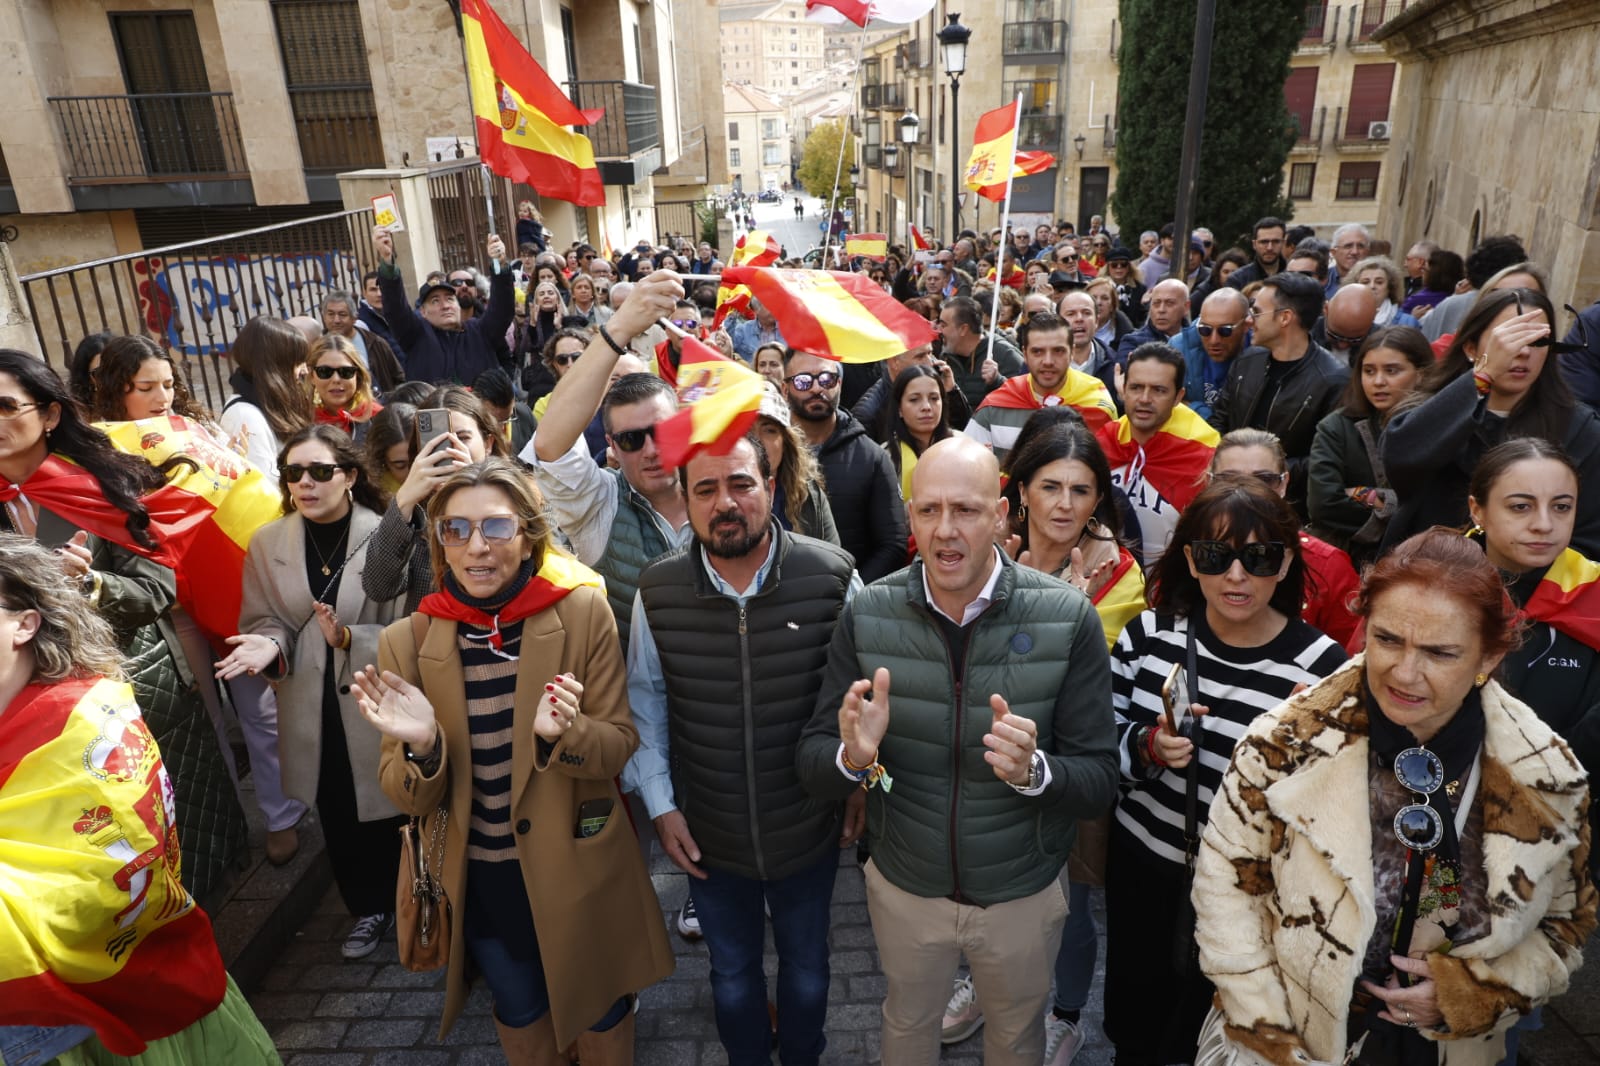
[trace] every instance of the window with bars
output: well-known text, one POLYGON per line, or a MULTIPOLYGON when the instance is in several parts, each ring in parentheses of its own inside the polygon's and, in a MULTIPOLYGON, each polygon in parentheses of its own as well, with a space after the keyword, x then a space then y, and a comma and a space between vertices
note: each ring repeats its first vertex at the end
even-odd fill
POLYGON ((1292 164, 1288 186, 1288 197, 1292 200, 1302 200, 1311 199, 1313 195, 1316 168, 1316 164, 1312 162, 1292 164))
POLYGON ((384 159, 362 29, 359 0, 271 0, 275 25, 305 170, 326 170, 382 166, 384 159))
POLYGON ((1342 200, 1375 200, 1381 165, 1380 161, 1370 162, 1341 162, 1336 197, 1342 200))

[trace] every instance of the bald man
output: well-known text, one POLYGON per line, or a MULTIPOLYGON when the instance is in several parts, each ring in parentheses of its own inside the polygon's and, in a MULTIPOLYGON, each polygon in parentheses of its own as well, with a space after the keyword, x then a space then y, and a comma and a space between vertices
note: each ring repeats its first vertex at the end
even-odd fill
POLYGON ((1177 279, 1165 279, 1156 284, 1150 291, 1148 302, 1148 318, 1142 327, 1125 335, 1117 346, 1116 355, 1118 364, 1125 364, 1128 356, 1134 349, 1146 343, 1155 342, 1174 343, 1173 339, 1182 331, 1187 321, 1190 290, 1186 283, 1177 279))
POLYGON ((985 447, 958 434, 927 449, 914 469, 909 506, 919 557, 911 566, 864 588, 839 618, 817 707, 796 754, 800 779, 817 798, 836 801, 868 782, 868 823, 875 844, 866 872, 869 913, 887 985, 881 1041, 883 1066, 922 1066, 937 1059, 943 1015, 963 952, 985 1010, 984 1061, 989 1066, 1039 1066, 1044 1051, 1044 1015, 1067 906, 1058 879, 1079 823, 1107 812, 1116 790, 1117 762, 1105 636, 1087 598, 1046 575, 1013 563, 995 544, 1009 532, 996 459, 985 447))
POLYGON ((1248 299, 1237 290, 1224 286, 1204 298, 1197 320, 1184 330, 1185 339, 1190 336, 1198 343, 1184 349, 1187 367, 1185 403, 1204 419, 1209 419, 1214 403, 1224 387, 1231 364, 1248 343, 1251 307, 1248 299))
POLYGON ((1320 344, 1337 357, 1344 359, 1354 368, 1355 354, 1373 328, 1378 308, 1376 297, 1365 285, 1349 284, 1342 287, 1326 304, 1323 316, 1312 331, 1312 340, 1320 344))

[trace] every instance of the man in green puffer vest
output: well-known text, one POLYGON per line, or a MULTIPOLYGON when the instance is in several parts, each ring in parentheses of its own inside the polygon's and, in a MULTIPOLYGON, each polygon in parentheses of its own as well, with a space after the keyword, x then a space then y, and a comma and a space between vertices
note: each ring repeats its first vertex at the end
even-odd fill
POLYGON ((966 953, 985 1018, 985 1066, 1038 1066, 1044 1050, 1044 1015, 1067 906, 1058 878, 1074 842, 1076 823, 1109 811, 1118 780, 1109 670, 1102 629, 1089 599, 1063 582, 1012 562, 995 544, 1008 530, 995 458, 983 445, 958 435, 925 451, 913 475, 910 511, 919 557, 910 567, 867 586, 846 609, 835 632, 816 710, 796 753, 800 780, 818 798, 836 799, 865 784, 873 856, 866 870, 869 912, 888 987, 881 1040, 883 1066, 923 1066, 937 1057, 942 1018, 960 957, 966 953))

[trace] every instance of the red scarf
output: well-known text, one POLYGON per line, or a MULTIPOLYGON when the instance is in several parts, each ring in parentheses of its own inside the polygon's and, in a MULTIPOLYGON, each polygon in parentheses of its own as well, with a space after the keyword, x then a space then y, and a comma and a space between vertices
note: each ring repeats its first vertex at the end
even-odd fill
MULTIPOLYGON (((0 484, 0 502, 9 502, 21 495, 67 522, 96 536, 167 566, 175 566, 176 561, 165 545, 153 550, 136 542, 127 527, 127 514, 108 501, 94 475, 77 464, 52 454, 21 484, 0 484)), ((155 489, 141 498, 151 517, 150 535, 158 540, 163 532, 171 527, 185 525, 191 508, 185 506, 179 492, 169 485, 155 489)))
POLYGON ((497 653, 503 646, 501 624, 513 624, 553 606, 576 588, 585 586, 603 588, 602 578, 577 560, 552 550, 546 550, 542 563, 519 592, 492 615, 483 609, 463 602, 448 588, 426 596, 417 607, 420 612, 431 617, 455 621, 489 631, 488 641, 497 653))
POLYGON ((367 422, 383 408, 374 400, 369 400, 357 407, 341 409, 337 411, 329 411, 320 403, 315 406, 315 421, 319 424, 329 424, 337 426, 353 437, 355 424, 367 422))

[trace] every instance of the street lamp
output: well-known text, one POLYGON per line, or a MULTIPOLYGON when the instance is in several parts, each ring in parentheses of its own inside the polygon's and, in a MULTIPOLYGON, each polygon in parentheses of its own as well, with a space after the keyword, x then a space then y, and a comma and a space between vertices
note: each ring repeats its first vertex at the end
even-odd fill
POLYGON ((853 215, 857 218, 861 218, 858 193, 858 185, 861 175, 861 170, 858 164, 853 161, 848 173, 851 184, 851 194, 849 198, 851 202, 853 215))
POLYGON ((953 242, 961 229, 961 213, 958 192, 960 187, 959 116, 958 106, 960 77, 965 71, 967 47, 972 31, 960 23, 958 13, 948 13, 946 24, 938 33, 946 73, 950 77, 951 89, 952 184, 950 192, 952 203, 952 230, 948 239, 953 242))
POLYGON ((1086 136, 1081 132, 1073 138, 1073 143, 1076 149, 1078 158, 1082 159, 1087 141, 1086 136))
POLYGON ((906 145, 907 195, 907 217, 908 225, 914 216, 913 203, 913 179, 914 147, 918 140, 920 128, 920 120, 914 111, 907 110, 897 122, 900 141, 906 145))

